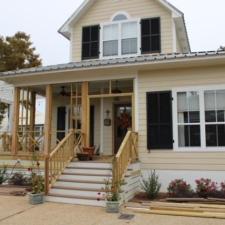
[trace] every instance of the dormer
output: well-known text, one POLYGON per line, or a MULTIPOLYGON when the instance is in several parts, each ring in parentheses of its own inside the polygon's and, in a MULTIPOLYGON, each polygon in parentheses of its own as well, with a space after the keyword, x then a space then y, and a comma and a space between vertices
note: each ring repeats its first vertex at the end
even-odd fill
POLYGON ((121 58, 125 57, 138 56, 146 54, 155 54, 162 53, 164 54, 177 52, 184 53, 190 52, 190 48, 183 13, 164 0, 86 0, 58 31, 70 41, 70 53, 71 61, 76 61, 95 59, 121 58))

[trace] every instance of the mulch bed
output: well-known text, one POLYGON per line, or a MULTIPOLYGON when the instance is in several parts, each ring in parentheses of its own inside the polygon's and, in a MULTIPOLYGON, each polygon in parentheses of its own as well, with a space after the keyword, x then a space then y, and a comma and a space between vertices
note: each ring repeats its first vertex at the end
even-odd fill
POLYGON ((1 195, 4 196, 24 196, 28 193, 29 189, 30 188, 26 186, 22 186, 8 185, 0 185, 0 197, 1 195))
MULTIPOLYGON (((150 201, 146 194, 143 192, 141 192, 136 195, 135 196, 132 200, 129 201, 131 202, 139 203, 144 202, 148 202, 150 201)), ((166 199, 168 196, 168 194, 166 193, 159 193, 158 197, 156 197, 158 198, 154 200, 158 201, 166 201, 166 199)))
POLYGON ((218 204, 225 204, 225 198, 213 197, 205 198, 201 198, 197 196, 193 195, 193 197, 187 198, 173 198, 167 195, 169 194, 165 193, 159 193, 158 197, 152 201, 153 200, 150 200, 144 192, 139 192, 134 198, 130 200, 130 202, 135 203, 141 203, 158 202, 165 202, 184 203, 199 203, 218 204))

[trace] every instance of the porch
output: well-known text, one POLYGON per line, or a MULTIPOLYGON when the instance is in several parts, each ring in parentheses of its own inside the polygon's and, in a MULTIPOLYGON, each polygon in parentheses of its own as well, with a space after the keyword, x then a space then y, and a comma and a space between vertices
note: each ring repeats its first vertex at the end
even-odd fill
POLYGON ((135 133, 135 126, 134 79, 122 79, 118 80, 88 81, 71 83, 49 84, 42 86, 16 87, 14 91, 14 101, 13 124, 11 132, 4 132, 0 134, 0 154, 3 159, 18 159, 31 160, 34 153, 39 156, 42 163, 45 175, 46 195, 57 181, 71 161, 77 161, 77 153, 83 152, 83 147, 94 147, 95 151, 94 161, 97 163, 108 163, 112 165, 112 172, 111 177, 114 182, 119 182, 124 177, 128 167, 131 162, 135 162, 138 158, 137 145, 137 133, 135 133), (37 129, 36 116, 38 110, 37 99, 41 97, 45 103, 43 109, 44 120, 43 129, 37 129))

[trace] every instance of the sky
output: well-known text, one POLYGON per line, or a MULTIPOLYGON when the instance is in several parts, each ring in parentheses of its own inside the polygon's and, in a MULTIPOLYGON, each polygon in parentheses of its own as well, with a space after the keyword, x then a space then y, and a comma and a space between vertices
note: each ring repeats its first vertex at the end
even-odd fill
MULTIPOLYGON (((7 36, 13 35, 18 31, 23 31, 30 35, 35 47, 43 60, 43 65, 49 65, 69 62, 69 41, 57 32, 61 26, 76 9, 80 5, 83 0, 19 0, 0 0, 0 35, 7 36)), ((225 0, 169 0, 169 2, 184 12, 188 32, 192 51, 196 51, 217 50, 221 45, 225 46, 225 0)))

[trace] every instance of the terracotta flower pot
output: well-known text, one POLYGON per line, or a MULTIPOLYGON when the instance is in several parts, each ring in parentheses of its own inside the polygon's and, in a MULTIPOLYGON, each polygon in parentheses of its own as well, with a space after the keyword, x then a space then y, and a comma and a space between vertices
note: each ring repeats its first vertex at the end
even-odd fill
POLYGON ((93 147, 83 147, 83 153, 89 154, 88 155, 90 160, 92 160, 94 154, 95 148, 93 147))

